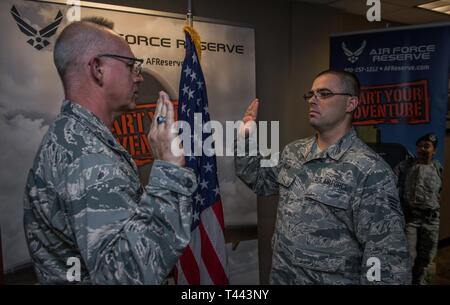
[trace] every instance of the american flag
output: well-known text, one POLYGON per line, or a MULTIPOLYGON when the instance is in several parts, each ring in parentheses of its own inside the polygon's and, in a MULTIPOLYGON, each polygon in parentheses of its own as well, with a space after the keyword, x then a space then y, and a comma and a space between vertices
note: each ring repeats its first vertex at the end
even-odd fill
POLYGON ((189 123, 191 131, 191 143, 183 143, 192 146, 192 156, 186 156, 186 165, 195 171, 199 187, 193 195, 193 208, 192 237, 190 243, 180 258, 174 272, 176 284, 203 285, 223 285, 228 284, 227 263, 224 234, 224 219, 217 175, 216 155, 208 156, 203 153, 199 156, 194 156, 194 138, 198 144, 200 135, 203 143, 212 133, 203 133, 198 136, 194 135, 194 112, 198 118, 201 112, 202 124, 210 121, 205 80, 201 69, 199 56, 194 41, 200 46, 200 38, 193 28, 185 26, 186 51, 181 73, 179 90, 178 119, 189 123))

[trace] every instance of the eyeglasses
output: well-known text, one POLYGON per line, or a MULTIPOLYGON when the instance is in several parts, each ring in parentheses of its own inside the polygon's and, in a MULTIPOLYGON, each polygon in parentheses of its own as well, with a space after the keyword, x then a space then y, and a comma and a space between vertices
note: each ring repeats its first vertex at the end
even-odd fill
POLYGON ((324 100, 333 96, 337 95, 350 96, 354 96, 353 94, 347 93, 334 93, 327 89, 321 89, 314 92, 315 91, 310 91, 303 95, 304 100, 307 102, 314 96, 319 100, 324 100))
POLYGON ((112 54, 101 54, 97 56, 100 57, 106 57, 118 60, 122 62, 127 65, 130 69, 131 72, 138 76, 141 74, 142 70, 142 65, 144 61, 143 59, 118 55, 112 54), (132 63, 124 61, 124 60, 133 61, 132 63))

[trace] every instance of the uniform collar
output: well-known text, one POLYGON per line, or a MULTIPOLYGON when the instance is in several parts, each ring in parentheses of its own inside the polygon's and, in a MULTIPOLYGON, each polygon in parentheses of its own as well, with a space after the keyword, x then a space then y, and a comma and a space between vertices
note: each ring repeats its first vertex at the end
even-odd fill
POLYGON ((131 159, 131 155, 118 143, 109 129, 96 115, 84 107, 77 103, 73 102, 69 100, 64 100, 61 109, 61 114, 65 115, 64 114, 74 118, 75 119, 85 126, 100 139, 103 143, 112 148, 127 154, 131 159))
POLYGON ((308 141, 301 152, 305 160, 310 160, 327 156, 334 160, 338 161, 343 155, 351 146, 353 144, 354 140, 357 136, 354 128, 351 128, 345 135, 334 144, 319 153, 312 156, 311 153, 317 146, 317 135, 308 139, 308 141))

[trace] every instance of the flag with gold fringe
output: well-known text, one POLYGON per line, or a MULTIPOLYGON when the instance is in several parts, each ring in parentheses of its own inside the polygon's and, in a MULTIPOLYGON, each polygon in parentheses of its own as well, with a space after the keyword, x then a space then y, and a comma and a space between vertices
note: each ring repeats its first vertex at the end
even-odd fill
MULTIPOLYGON (((190 155, 186 157, 186 166, 193 169, 197 177, 198 187, 193 196, 193 208, 192 237, 190 243, 180 258, 174 271, 175 282, 180 285, 186 284, 191 285, 224 285, 229 283, 227 271, 227 260, 224 235, 224 219, 217 175, 217 166, 215 154, 206 154, 202 152, 201 156, 190 155)), ((194 135, 194 114, 201 115, 203 125, 210 121, 210 115, 208 109, 208 102, 205 79, 200 65, 201 51, 200 38, 197 32, 190 26, 185 26, 185 57, 182 67, 179 89, 178 117, 180 121, 188 122, 191 128, 191 143, 184 143, 184 145, 199 145, 193 142, 200 140, 198 135, 194 135)), ((206 138, 210 137, 211 133, 201 133, 201 143, 204 143, 206 138)))

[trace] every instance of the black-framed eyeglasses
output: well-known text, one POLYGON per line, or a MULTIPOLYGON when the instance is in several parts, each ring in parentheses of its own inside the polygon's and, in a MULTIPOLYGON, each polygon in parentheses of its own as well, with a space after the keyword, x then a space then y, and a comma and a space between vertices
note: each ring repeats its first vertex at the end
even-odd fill
POLYGON ((96 57, 106 57, 115 59, 120 61, 127 65, 130 69, 131 72, 138 76, 140 75, 142 71, 142 67, 144 60, 139 58, 123 56, 122 55, 110 54, 101 54, 96 57), (127 60, 128 62, 127 62, 123 60, 127 60), (132 61, 132 63, 131 63, 128 61, 132 61))
POLYGON ((310 91, 303 95, 304 100, 307 102, 314 96, 319 100, 323 100, 331 97, 337 95, 350 96, 354 96, 354 94, 346 93, 336 93, 331 91, 327 89, 323 89, 315 91, 310 91))

